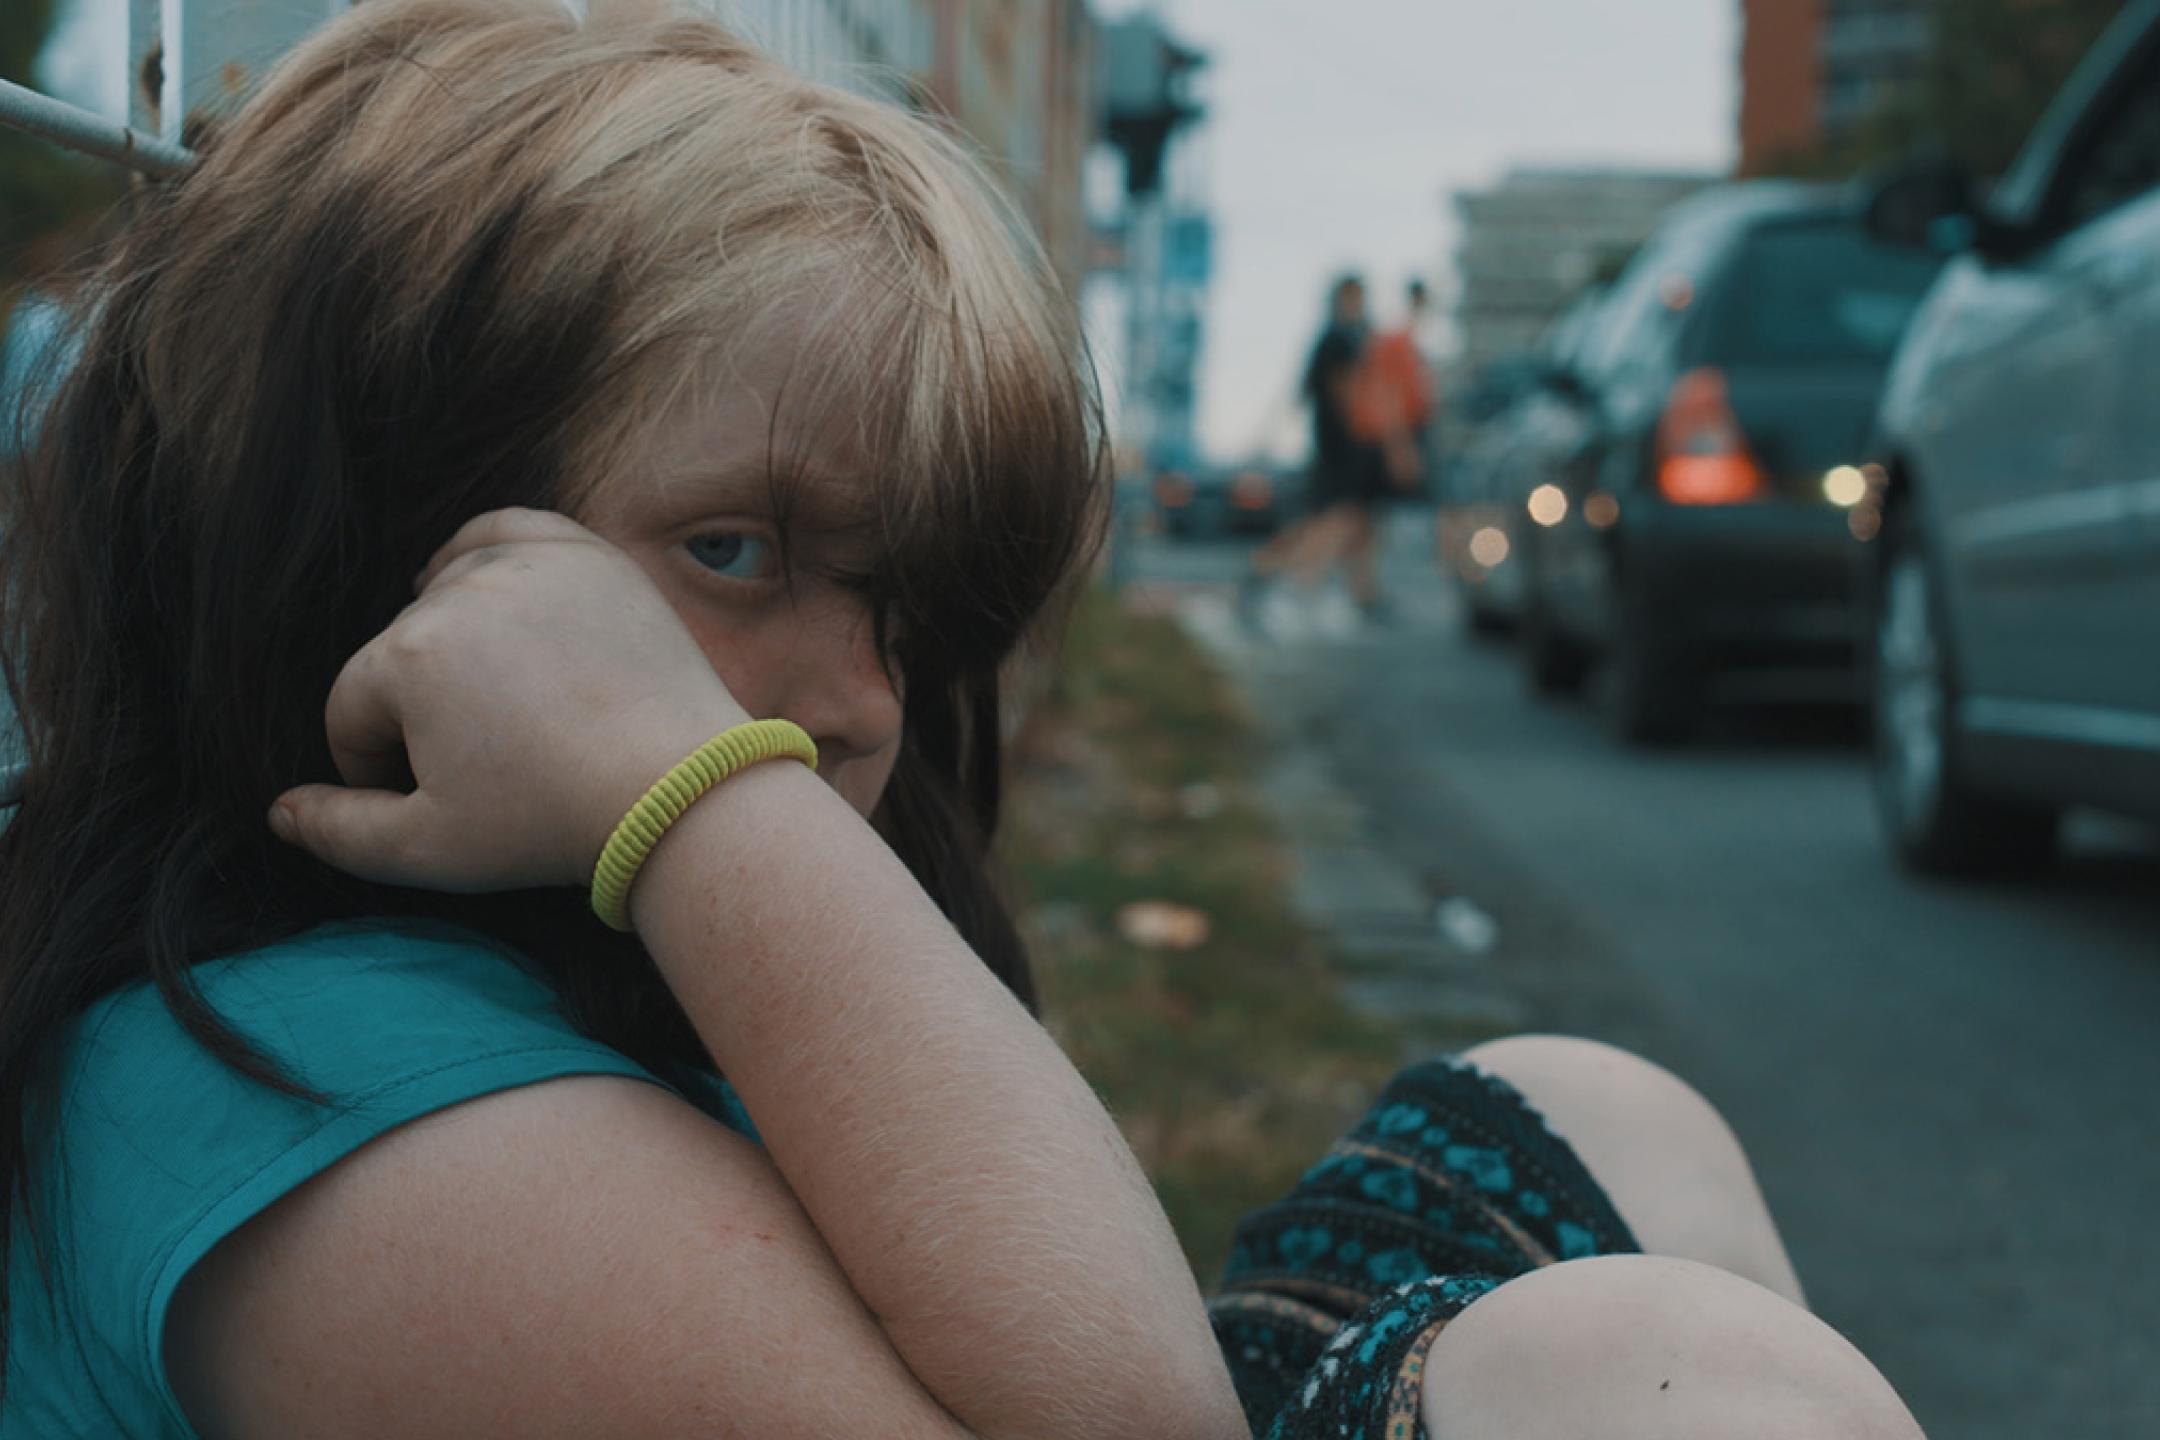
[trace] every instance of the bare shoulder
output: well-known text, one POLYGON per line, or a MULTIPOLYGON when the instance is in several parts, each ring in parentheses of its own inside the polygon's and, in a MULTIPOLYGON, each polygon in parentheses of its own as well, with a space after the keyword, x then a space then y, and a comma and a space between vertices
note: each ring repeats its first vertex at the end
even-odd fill
POLYGON ((862 1432, 950 1440, 965 1434, 905 1370, 764 1152, 661 1089, 633 1080, 593 1077, 552 1081, 471 1101, 381 1137, 281 1201, 218 1247, 181 1286, 168 1327, 168 1364, 183 1402, 203 1434, 225 1440, 296 1436, 759 1436, 775 1440, 862 1432))

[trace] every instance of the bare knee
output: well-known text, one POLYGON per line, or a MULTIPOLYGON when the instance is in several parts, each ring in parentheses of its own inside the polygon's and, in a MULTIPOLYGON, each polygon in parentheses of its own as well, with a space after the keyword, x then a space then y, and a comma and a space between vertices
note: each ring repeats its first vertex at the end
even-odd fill
POLYGON ((1666 1257, 1618 1256, 1572 1262, 1530 1273, 1481 1298, 1443 1331, 1428 1358, 1422 1395, 1426 1425, 1434 1440, 1517 1440, 1526 1436, 1597 1436, 1604 1440, 1719 1440, 1741 1433, 1760 1440, 1919 1440, 1921 1430, 1888 1382, 1849 1342, 1800 1307, 1721 1269, 1666 1257))
POLYGON ((1705 1098, 1668 1070, 1614 1046, 1564 1036, 1523 1036, 1491 1042, 1468 1051, 1463 1058, 1512 1084, 1576 1150, 1647 1251, 1717 1265, 1802 1304, 1803 1292, 1745 1153, 1724 1118, 1705 1098))

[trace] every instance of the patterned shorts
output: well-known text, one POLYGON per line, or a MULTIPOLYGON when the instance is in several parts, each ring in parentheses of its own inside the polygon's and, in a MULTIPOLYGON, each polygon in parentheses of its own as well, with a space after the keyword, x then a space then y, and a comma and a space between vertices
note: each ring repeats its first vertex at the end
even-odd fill
POLYGON ((1426 1440, 1419 1407, 1424 1359, 1444 1326, 1472 1302, 1515 1276, 1559 1261, 1640 1250, 1609 1198, 1569 1145, 1507 1083, 1463 1063, 1437 1060, 1399 1073, 1353 1132, 1334 1146, 1283 1201, 1245 1217, 1237 1228, 1230 1267, 1209 1312, 1255 1436, 1277 1440, 1426 1440))

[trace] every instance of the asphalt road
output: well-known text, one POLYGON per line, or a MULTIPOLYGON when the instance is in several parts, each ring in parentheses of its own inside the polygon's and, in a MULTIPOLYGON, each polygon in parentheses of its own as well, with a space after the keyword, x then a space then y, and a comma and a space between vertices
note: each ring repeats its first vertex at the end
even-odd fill
POLYGON ((1511 651, 1466 640, 1414 520, 1401 517, 1386 566, 1401 612, 1388 628, 1352 630, 1345 604, 1275 604, 1276 634, 1253 637, 1231 621, 1227 595, 1243 550, 1229 544, 1136 543, 1121 558, 1128 576, 1190 614, 1262 705, 1296 709, 1282 743, 1312 748, 1363 807, 1374 842, 1441 894, 1472 896, 1503 937, 1486 963, 1536 1026, 1592 1035, 1637 1049, 1683 1073, 1724 1110, 1748 1147, 1817 1309, 1881 1365, 1936 1440, 2076 1440, 2160 1435, 2160 852, 2134 827, 2080 824, 2061 870, 2039 883, 1981 888, 1922 885, 1889 869, 1873 825, 1855 718, 1832 711, 1731 707, 1700 744, 1669 753, 1631 754, 1608 740, 1590 703, 1556 706, 1530 700, 1511 651))

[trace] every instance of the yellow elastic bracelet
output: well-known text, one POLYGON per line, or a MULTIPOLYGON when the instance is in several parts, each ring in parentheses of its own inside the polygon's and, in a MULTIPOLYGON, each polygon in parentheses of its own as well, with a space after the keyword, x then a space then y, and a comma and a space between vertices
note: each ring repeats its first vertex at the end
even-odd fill
POLYGON ((784 758, 800 760, 815 771, 819 759, 814 742, 801 727, 787 720, 763 720, 744 723, 715 736, 661 777, 623 818, 602 850, 592 879, 591 902, 595 914, 613 929, 628 933, 632 928, 628 913, 628 892, 641 867, 664 833, 697 799, 732 774, 760 761, 784 758))

